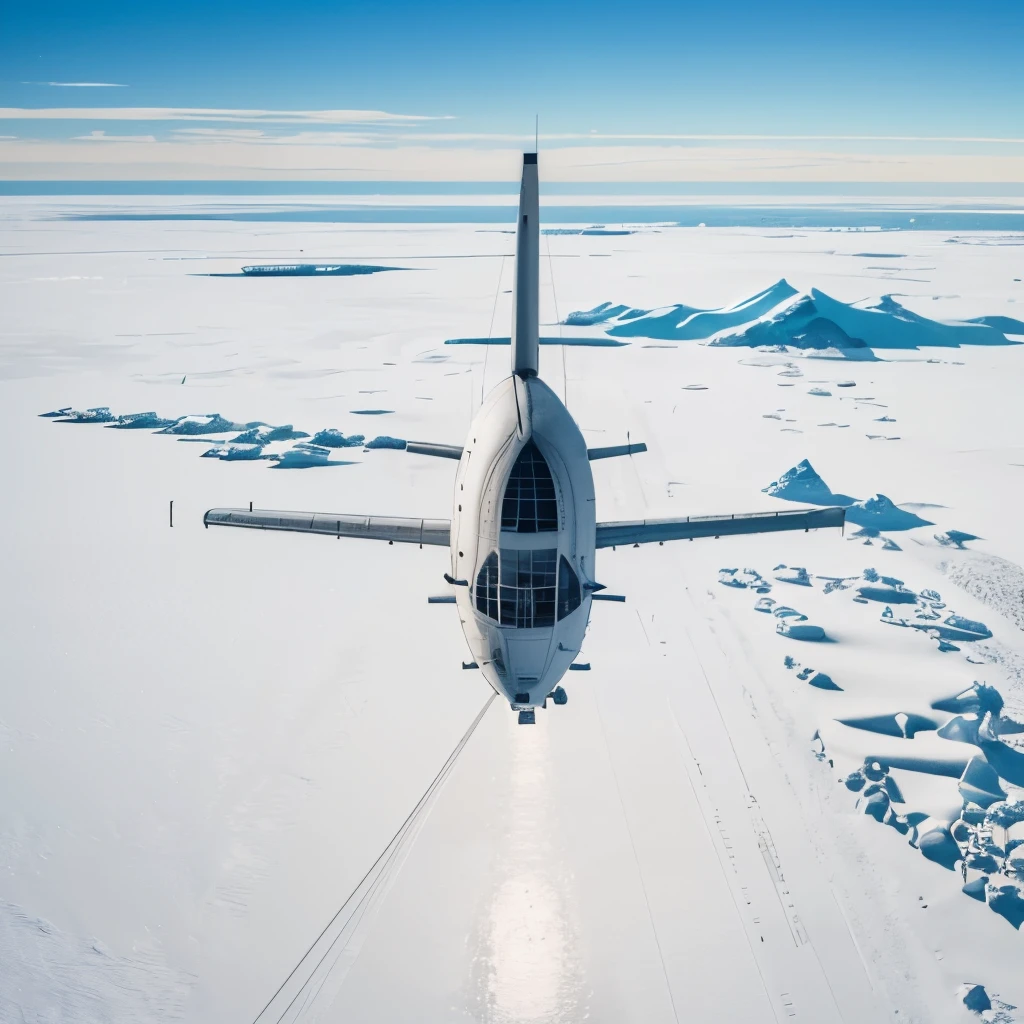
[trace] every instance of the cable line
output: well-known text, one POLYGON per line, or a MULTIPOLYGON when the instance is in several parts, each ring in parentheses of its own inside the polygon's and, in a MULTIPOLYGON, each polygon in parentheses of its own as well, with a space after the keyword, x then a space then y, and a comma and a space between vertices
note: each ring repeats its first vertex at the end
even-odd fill
MULTIPOLYGON (((312 955, 317 946, 346 909, 363 886, 380 865, 381 870, 346 919, 339 932, 277 1019, 278 1024, 282 1021, 322 964, 347 926, 359 911, 371 892, 376 890, 377 884, 385 869, 395 858, 403 840, 440 786, 450 773, 457 759, 482 720, 497 694, 492 693, 476 716, 426 790, 386 846, 282 983, 254 1019, 252 1024, 258 1024, 292 979, 312 955)), ((299 1012, 306 1007, 304 1003, 299 1012)))

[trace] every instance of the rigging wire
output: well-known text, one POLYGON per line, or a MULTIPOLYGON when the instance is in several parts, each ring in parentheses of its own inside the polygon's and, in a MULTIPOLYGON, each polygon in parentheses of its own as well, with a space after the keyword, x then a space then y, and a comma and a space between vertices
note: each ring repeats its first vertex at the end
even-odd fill
MULTIPOLYGON (((489 341, 491 339, 495 320, 497 303, 499 298, 502 284, 505 261, 507 257, 504 254, 501 261, 498 280, 492 310, 492 314, 487 336, 489 341)), ((491 345, 487 344, 485 347, 485 355, 482 374, 481 385, 481 406, 484 400, 486 381, 486 372, 489 353, 491 345)))
MULTIPOLYGON (((252 1024, 257 1024, 296 974, 365 883, 383 861, 384 868, 393 860, 396 852, 393 848, 400 843, 434 794, 450 773, 456 761, 496 697, 496 693, 492 693, 476 716, 426 790, 383 850, 327 924, 255 1018, 252 1024)), ((277 1019, 278 1024, 282 1021, 317 970, 367 897, 366 892, 346 920, 339 932, 310 974, 277 1019)), ((374 889, 380 873, 369 888, 374 889)))
POLYGON ((566 347, 563 342, 562 324, 558 309, 557 295, 555 286, 553 260, 551 252, 550 238, 545 235, 545 242, 549 264, 549 276, 553 298, 558 334, 562 357, 563 379, 563 405, 567 406, 567 390, 566 347))

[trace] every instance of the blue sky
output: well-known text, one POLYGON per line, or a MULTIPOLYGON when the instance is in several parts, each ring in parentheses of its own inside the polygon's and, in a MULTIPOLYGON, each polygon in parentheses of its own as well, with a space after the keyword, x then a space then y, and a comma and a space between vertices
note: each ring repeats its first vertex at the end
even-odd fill
POLYGON ((493 178, 529 135, 537 112, 552 168, 564 180, 649 178, 707 180, 721 157, 723 174, 735 180, 899 178, 905 180, 1024 180, 1024 143, 1024 118, 1024 2, 911 2, 651 3, 339 3, 305 2, 185 3, 6 4, 0 32, 0 136, 0 171, 9 177, 267 176, 493 178), (400 117, 322 115, 322 111, 379 112, 400 117))

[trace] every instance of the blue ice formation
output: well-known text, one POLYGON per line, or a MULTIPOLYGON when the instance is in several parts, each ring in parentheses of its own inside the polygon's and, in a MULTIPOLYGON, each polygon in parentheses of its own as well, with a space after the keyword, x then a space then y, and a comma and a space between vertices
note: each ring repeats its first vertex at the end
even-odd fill
POLYGON ((849 727, 883 735, 911 739, 919 732, 936 730, 938 724, 930 718, 916 713, 899 713, 837 719, 840 723, 849 727))
POLYGON ((1019 800, 1015 802, 1002 802, 991 805, 987 810, 985 822, 988 826, 996 825, 1003 828, 1007 828, 1024 823, 1024 800, 1019 800))
POLYGON ((358 276, 409 268, 351 264, 279 264, 277 265, 260 265, 244 266, 241 273, 212 273, 204 276, 217 277, 315 277, 358 276))
POLYGON ((319 431, 312 436, 311 444, 322 447, 333 448, 362 447, 365 441, 365 435, 357 434, 346 437, 343 433, 335 428, 328 428, 319 431))
POLYGON ((962 859, 962 854, 959 847, 946 828, 938 828, 925 833, 918 841, 918 847, 925 858, 941 865, 949 870, 954 870, 956 863, 962 859))
POLYGON ((378 449, 389 449, 404 450, 407 445, 407 441, 386 435, 380 435, 365 444, 365 448, 373 450, 378 449))
POLYGON ((900 531, 933 524, 913 513, 900 508, 885 495, 877 494, 871 498, 855 502, 847 508, 846 517, 848 521, 863 527, 869 527, 877 530, 900 531))
POLYGON ((38 414, 42 418, 55 418, 67 416, 72 410, 72 406, 67 406, 59 409, 38 414))
POLYGON ((59 422, 88 423, 96 423, 103 424, 113 422, 116 418, 110 411, 109 407, 96 407, 81 411, 69 408, 56 413, 42 414, 47 417, 60 416, 59 422))
POLYGON ((271 468, 276 469, 300 469, 349 465, 353 463, 339 460, 330 461, 330 449, 307 443, 300 443, 279 456, 273 456, 275 463, 271 468))
POLYGON ((808 571, 803 567, 793 567, 781 566, 781 572, 777 572, 774 578, 778 581, 798 585, 812 587, 808 571))
POLYGON ((572 312, 563 323, 571 326, 610 325, 607 334, 616 337, 640 337, 672 341, 709 340, 713 346, 781 346, 818 350, 835 350, 849 358, 874 359, 873 349, 916 349, 922 347, 958 347, 962 345, 1002 345, 1019 343, 1006 336, 1024 334, 1024 323, 1002 316, 985 316, 963 321, 936 321, 912 312, 890 296, 847 304, 816 289, 801 295, 785 279, 735 305, 711 310, 680 304, 645 311, 605 302, 589 310, 572 312))
POLYGON ((980 324, 991 327, 1005 334, 1024 335, 1024 322, 1005 316, 996 315, 992 316, 985 316, 969 319, 968 323, 980 324))
MULTIPOLYGON (((965 769, 958 785, 959 791, 964 800, 975 804, 984 809, 988 809, 995 805, 1005 806, 1006 793, 1002 789, 997 772, 984 757, 979 755, 972 758, 965 769)), ((956 740, 960 738, 954 729, 952 736, 948 731, 939 730, 939 735, 944 738, 956 740)), ((976 724, 973 739, 961 739, 960 741, 978 744, 976 724)))
POLYGON ((951 546, 964 551, 964 544, 970 541, 982 539, 974 535, 956 530, 950 530, 942 534, 933 536, 938 543, 944 546, 951 546))
POLYGON ((231 439, 231 443, 238 444, 248 444, 265 445, 272 442, 296 440, 309 437, 309 433, 294 430, 291 424, 280 426, 261 425, 252 427, 231 439))
POLYGON ((705 340, 724 330, 733 329, 760 319, 783 302, 796 294, 796 290, 783 279, 761 292, 733 306, 715 309, 702 309, 679 304, 652 310, 634 318, 619 317, 619 322, 608 330, 608 334, 615 337, 640 337, 664 340, 705 340))
POLYGON ((846 495, 833 493, 814 469, 809 460, 804 459, 761 490, 769 495, 791 501, 822 505, 851 505, 856 499, 846 495))
POLYGON ((916 349, 922 347, 959 347, 963 345, 1000 345, 1015 344, 996 326, 981 319, 961 322, 939 322, 914 313, 886 294, 875 304, 841 302, 816 289, 812 289, 809 295, 803 295, 771 318, 754 324, 737 334, 715 340, 715 345, 734 346, 786 345, 806 349, 916 349))
POLYGON ((983 638, 989 638, 993 635, 984 623, 951 613, 945 620, 945 624, 954 628, 977 634, 983 638))
POLYGON ((357 410, 351 410, 353 415, 370 415, 374 416, 381 415, 393 414, 395 410, 381 409, 359 409, 357 410))
POLYGON ((846 520, 871 532, 867 536, 874 536, 879 531, 901 531, 932 524, 914 513, 897 507, 887 496, 880 494, 868 499, 858 500, 844 494, 833 493, 814 469, 808 460, 804 459, 761 490, 769 495, 791 501, 821 505, 838 505, 847 507, 846 520))
POLYGON ((825 673, 817 672, 808 681, 810 685, 820 689, 834 691, 842 691, 842 688, 836 684, 830 676, 825 673))
POLYGON ((254 461, 271 457, 264 455, 262 445, 254 444, 236 444, 230 443, 226 445, 220 445, 203 452, 201 457, 208 458, 217 458, 223 461, 254 461))
POLYGON ((958 992, 964 1006, 970 1011, 980 1014, 991 1009, 992 1004, 984 986, 979 984, 965 983, 958 992))
POLYGON ((567 326, 593 326, 620 317, 631 318, 627 314, 644 315, 649 311, 641 310, 632 310, 623 305, 613 305, 608 302, 604 302, 590 310, 571 312, 562 323, 567 326))
POLYGON ((990 884, 986 888, 986 902, 993 911, 1006 918, 1014 928, 1019 929, 1024 921, 1024 901, 1017 886, 1010 884, 999 886, 990 884))
POLYGON ((147 429, 158 430, 172 426, 176 423, 178 419, 168 419, 160 417, 153 411, 121 415, 113 422, 108 425, 112 429, 147 429))
POLYGON ((776 627, 776 632, 780 635, 797 640, 815 642, 820 642, 827 639, 825 632, 822 627, 797 620, 793 622, 792 618, 780 618, 776 627))
POLYGON ((566 235, 583 236, 626 236, 637 232, 631 229, 610 229, 599 225, 585 228, 554 228, 542 229, 541 233, 545 235, 558 236, 566 235))
POLYGON ((242 424, 229 421, 216 412, 207 414, 189 415, 176 420, 172 425, 163 429, 158 433, 180 435, 200 435, 220 433, 262 426, 260 420, 242 424))

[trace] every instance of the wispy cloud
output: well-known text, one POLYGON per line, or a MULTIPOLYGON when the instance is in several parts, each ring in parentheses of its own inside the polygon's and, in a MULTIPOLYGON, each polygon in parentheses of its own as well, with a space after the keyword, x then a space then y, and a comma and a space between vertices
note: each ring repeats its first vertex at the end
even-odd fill
MULTIPOLYGON (((539 142, 580 141, 651 141, 680 142, 882 142, 1006 144, 1024 145, 1024 137, 924 136, 896 135, 708 134, 630 133, 601 133, 593 131, 585 133, 540 133, 539 142)), ((534 134, 408 132, 401 135, 402 139, 420 141, 481 141, 526 143, 534 140, 534 134)))
POLYGON ((87 135, 73 137, 73 141, 82 141, 116 143, 154 143, 157 141, 154 135, 108 135, 105 131, 99 130, 91 132, 87 135))
POLYGON ((260 129, 202 128, 181 128, 172 130, 172 139, 176 141, 200 143, 223 142, 263 145, 311 145, 326 146, 379 144, 382 140, 380 135, 355 132, 322 130, 293 132, 288 134, 269 134, 260 129))
POLYGON ((301 124, 397 124, 447 120, 452 117, 394 113, 375 110, 283 110, 153 107, 99 107, 41 108, 7 107, 0 109, 0 119, 39 120, 86 120, 187 121, 301 124))
POLYGON ((95 82, 71 82, 45 81, 25 81, 20 84, 27 85, 33 85, 66 88, 123 88, 127 87, 124 83, 95 82))

